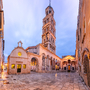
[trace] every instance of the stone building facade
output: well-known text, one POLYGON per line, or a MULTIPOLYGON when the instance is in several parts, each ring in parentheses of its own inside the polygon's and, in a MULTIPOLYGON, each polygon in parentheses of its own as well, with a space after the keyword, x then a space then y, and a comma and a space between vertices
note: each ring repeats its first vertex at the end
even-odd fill
POLYGON ((69 55, 67 56, 62 56, 62 64, 61 68, 62 66, 62 71, 75 72, 77 69, 77 64, 76 66, 77 62, 74 55, 73 56, 69 55))
POLYGON ((15 74, 30 73, 31 71, 38 72, 52 72, 57 70, 62 71, 75 71, 76 69, 76 63, 75 58, 71 56, 67 56, 62 59, 58 56, 56 54, 56 47, 55 43, 56 39, 56 31, 55 27, 56 23, 54 19, 54 11, 50 4, 45 10, 46 15, 44 19, 43 19, 42 36, 42 43, 39 44, 35 46, 27 47, 25 50, 22 46, 22 41, 18 42, 18 46, 15 48, 14 49, 8 57, 7 61, 8 59, 7 68, 8 74, 15 74), (66 67, 66 70, 63 69, 66 67))
POLYGON ((53 8, 49 5, 46 9, 45 11, 46 13, 45 19, 44 17, 43 21, 42 34, 42 43, 35 46, 29 47, 28 46, 25 50, 22 46, 22 42, 20 42, 22 41, 18 42, 18 46, 14 49, 8 57, 8 62, 7 67, 9 75, 10 74, 30 73, 30 71, 43 72, 50 72, 58 68, 59 71, 61 63, 61 58, 56 55, 56 50, 55 41, 56 39, 55 34, 56 30, 55 27, 54 12, 53 8))
POLYGON ((4 16, 3 7, 2 0, 0 0, 0 73, 1 73, 3 69, 4 57, 4 16))
POLYGON ((86 84, 87 85, 90 87, 90 44, 89 46, 90 42, 90 0, 79 0, 79 12, 77 25, 76 36, 76 60, 78 60, 78 71, 80 75, 84 80, 84 81, 86 84))
MULTIPOLYGON (((17 46, 11 53, 8 57, 8 61, 7 66, 8 64, 7 68, 8 74, 19 74, 26 73, 30 73, 30 71, 43 72, 51 72, 56 69, 55 66, 56 65, 55 62, 57 61, 59 65, 60 68, 61 63, 61 59, 55 54, 51 51, 46 48, 41 44, 36 45, 38 46, 29 47, 26 49, 25 49, 21 46, 17 46)), ((21 43, 20 41, 19 43, 21 43)))

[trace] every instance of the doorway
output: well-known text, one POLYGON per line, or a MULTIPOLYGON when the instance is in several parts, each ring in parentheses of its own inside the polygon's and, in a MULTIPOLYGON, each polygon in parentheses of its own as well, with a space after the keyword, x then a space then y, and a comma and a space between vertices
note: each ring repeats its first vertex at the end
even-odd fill
POLYGON ((68 67, 68 72, 70 72, 70 64, 68 67))
POLYGON ((17 67, 17 73, 20 73, 21 71, 21 64, 18 64, 17 67))

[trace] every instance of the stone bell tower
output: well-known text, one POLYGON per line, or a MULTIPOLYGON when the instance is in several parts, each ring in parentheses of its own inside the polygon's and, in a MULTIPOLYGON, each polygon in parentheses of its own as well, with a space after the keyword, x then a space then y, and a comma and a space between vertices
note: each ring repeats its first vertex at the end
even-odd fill
POLYGON ((42 43, 44 46, 45 47, 51 51, 56 54, 56 48, 55 44, 56 38, 55 36, 56 32, 55 25, 56 23, 54 19, 54 11, 52 7, 51 8, 51 3, 49 3, 49 5, 45 10, 46 15, 44 19, 43 20, 42 34, 42 43))
POLYGON ((4 19, 3 6, 2 0, 0 0, 0 74, 3 68, 4 58, 4 39, 3 41, 4 37, 4 26, 3 28, 4 24, 4 19))

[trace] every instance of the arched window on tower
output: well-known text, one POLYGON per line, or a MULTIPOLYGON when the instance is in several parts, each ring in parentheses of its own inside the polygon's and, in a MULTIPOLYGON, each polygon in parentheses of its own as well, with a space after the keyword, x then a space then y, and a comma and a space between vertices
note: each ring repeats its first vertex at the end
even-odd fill
POLYGON ((46 23, 46 19, 44 22, 44 26, 46 23))
POLYGON ((47 31, 49 31, 49 27, 47 27, 47 31))
POLYGON ((48 11, 47 10, 46 15, 48 15, 48 11))
POLYGON ((53 20, 51 22, 53 25, 53 20))
POLYGON ((44 38, 44 42, 45 44, 45 40, 44 38))
POLYGON ((49 21, 49 17, 47 20, 47 24, 49 21))
POLYGON ((49 10, 49 13, 51 13, 51 10, 49 10))

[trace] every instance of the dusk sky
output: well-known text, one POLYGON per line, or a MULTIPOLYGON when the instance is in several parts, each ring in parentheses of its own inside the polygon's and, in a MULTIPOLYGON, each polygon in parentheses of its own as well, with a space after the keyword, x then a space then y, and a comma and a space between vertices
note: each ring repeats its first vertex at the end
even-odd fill
MULTIPOLYGON (((25 49, 30 46, 34 46, 42 42, 42 38, 41 37, 42 33, 43 19, 45 16, 45 10, 46 8, 49 4, 49 0, 3 0, 4 19, 5 23, 4 27, 4 31, 5 47, 5 52, 4 50, 5 58, 5 62, 7 62, 7 58, 9 54, 10 56, 11 51, 18 45, 17 43, 21 40, 23 43, 23 48, 25 49)), ((55 13, 54 14, 54 18, 56 22, 56 54, 60 57, 62 57, 64 55, 74 55, 75 53, 76 42, 76 38, 77 20, 78 12, 79 0, 53 0, 51 1, 51 5, 53 8, 55 13)))

